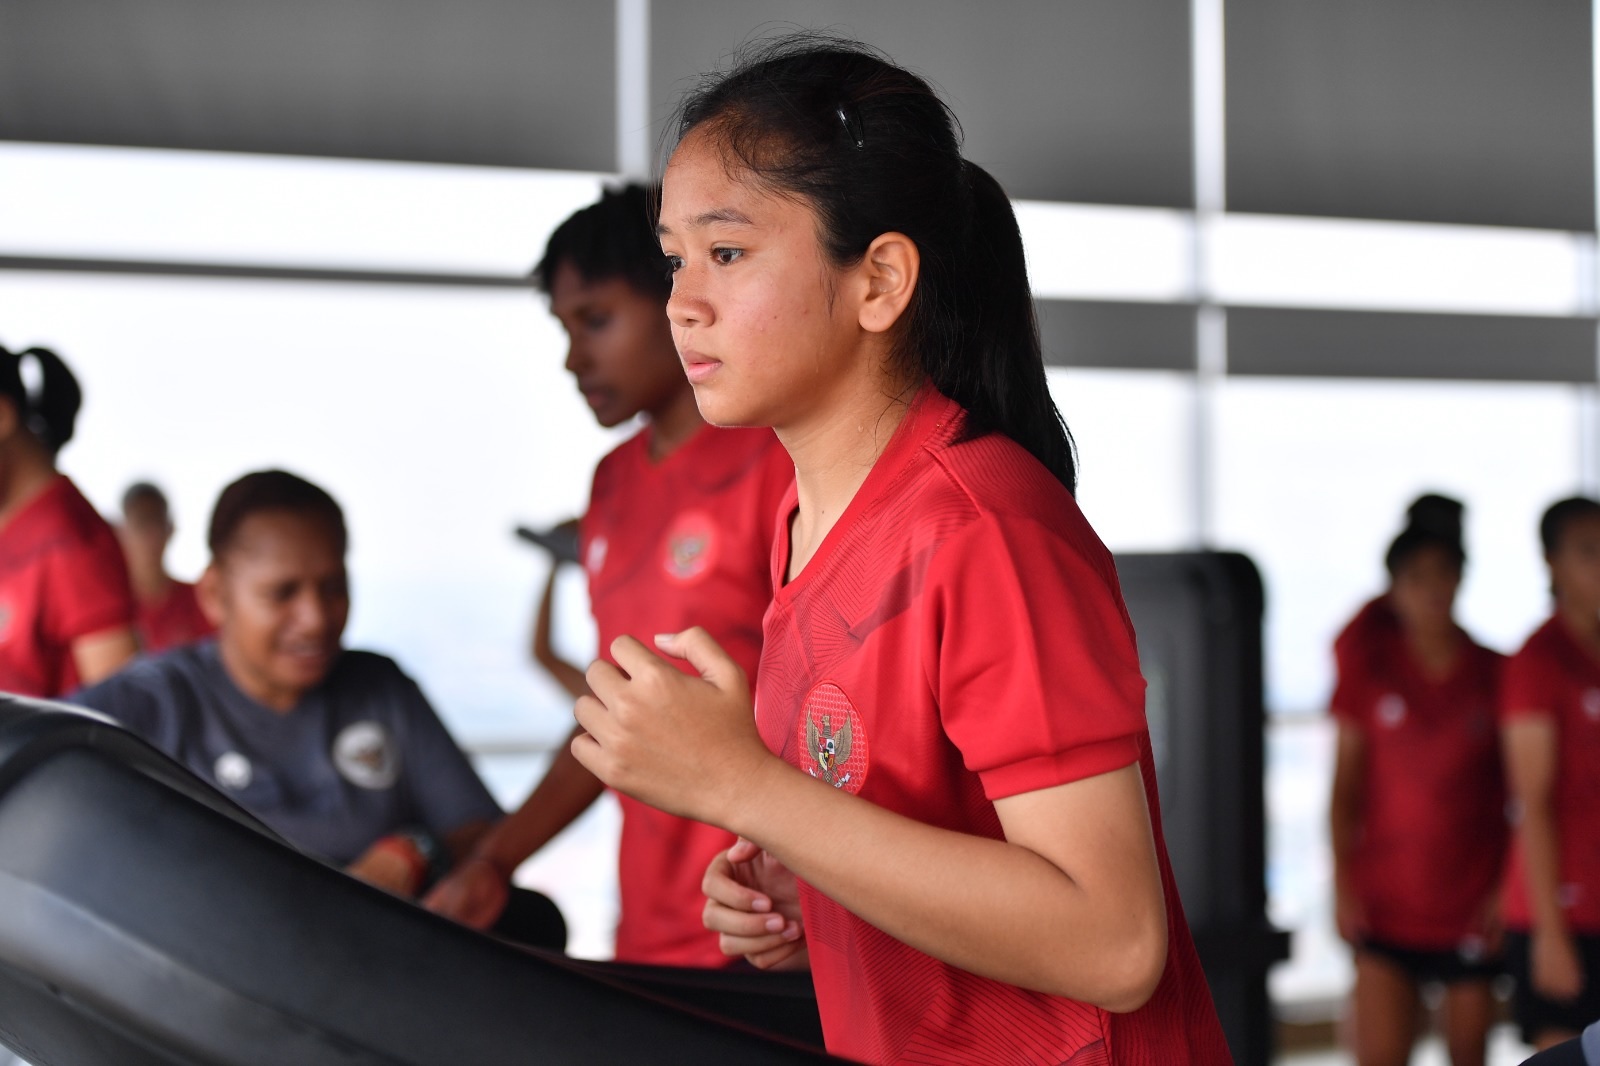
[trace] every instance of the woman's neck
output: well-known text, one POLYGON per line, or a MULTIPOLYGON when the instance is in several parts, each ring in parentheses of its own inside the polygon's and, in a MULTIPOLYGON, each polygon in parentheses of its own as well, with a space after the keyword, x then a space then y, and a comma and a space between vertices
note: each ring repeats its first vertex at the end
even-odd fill
POLYGON ((16 441, 11 444, 11 454, 0 457, 0 468, 6 472, 0 478, 0 528, 4 528, 10 520, 51 484, 57 475, 57 471, 42 450, 26 447, 26 442, 16 441))
POLYGON ((778 435, 795 464, 799 508, 790 531, 789 579, 798 575, 822 543, 867 478, 903 420, 920 382, 891 382, 879 379, 869 388, 856 390, 839 401, 820 408, 818 417, 800 425, 778 428, 778 435))
POLYGON ((1572 635, 1593 657, 1600 658, 1600 611, 1592 604, 1558 600, 1557 605, 1557 612, 1572 635))
POLYGON ((705 425, 697 406, 692 388, 685 380, 684 387, 674 392, 670 400, 659 408, 647 413, 650 423, 648 445, 650 458, 658 463, 675 452, 705 425))
POLYGON ((1406 639, 1413 656, 1421 668, 1424 676, 1432 680, 1438 680, 1448 677, 1453 671, 1462 646, 1462 639, 1459 630, 1452 624, 1406 630, 1406 639))

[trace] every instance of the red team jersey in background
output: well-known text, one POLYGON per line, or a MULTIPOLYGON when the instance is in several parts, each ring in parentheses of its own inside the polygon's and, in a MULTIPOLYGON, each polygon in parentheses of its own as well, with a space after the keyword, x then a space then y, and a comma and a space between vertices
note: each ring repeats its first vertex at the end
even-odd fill
MULTIPOLYGON (((1204 1066, 1231 1061, 1182 912, 1164 846, 1134 637, 1110 556, 1059 482, 1021 447, 997 433, 958 443, 966 415, 958 405, 926 387, 847 509, 797 579, 782 587, 789 554, 787 521, 780 522, 771 564, 778 591, 767 618, 756 713, 763 739, 775 753, 822 782, 928 824, 990 839, 1004 837, 993 801, 1139 764, 1148 797, 1167 909, 1169 942, 1166 971, 1151 1001, 1136 1012, 1118 1015, 1063 997, 1031 992, 949 966, 884 934, 802 883, 806 939, 829 1051, 865 1062, 1111 1064, 1122 1066, 1204 1066)), ((885 870, 882 877, 915 879, 917 870, 885 870)), ((791 515, 797 497, 791 488, 781 513, 791 515)))
POLYGON ((1331 711, 1342 724, 1360 731, 1364 741, 1365 767, 1360 839, 1352 858, 1353 878, 1368 918, 1367 934, 1375 941, 1416 950, 1459 950, 1467 938, 1485 936, 1485 907, 1499 886, 1508 831, 1504 813, 1505 797, 1497 723, 1497 695, 1502 656, 1467 640, 1453 674, 1437 682, 1422 675, 1396 622, 1339 651, 1339 676, 1331 711))
POLYGON ((1361 669, 1360 663, 1373 653, 1383 654, 1383 650, 1402 636, 1399 622, 1386 594, 1365 603, 1335 639, 1334 649, 1337 671, 1341 677, 1349 669, 1361 669))
MULTIPOLYGON (((754 681, 760 654, 762 617, 773 593, 768 568, 778 502, 793 479, 793 464, 770 430, 706 428, 658 463, 648 457, 649 430, 636 434, 604 458, 595 472, 590 506, 580 525, 580 550, 588 575, 600 653, 609 659, 609 646, 617 636, 630 635, 651 647, 653 636, 702 625, 754 681)), ((615 956, 622 961, 721 968, 732 961, 719 950, 717 936, 704 928, 702 880, 711 859, 735 841, 727 831, 667 814, 618 793, 623 812, 619 864, 620 915, 615 956)), ((694 671, 686 662, 676 662, 688 674, 694 671)))
POLYGON ((152 653, 187 644, 215 633, 214 628, 204 614, 198 603, 195 585, 175 580, 165 597, 157 603, 138 602, 137 606, 136 623, 142 651, 152 653))
POLYGON ((0 691, 43 697, 57 697, 78 688, 78 677, 70 646, 77 639, 132 624, 134 608, 126 564, 113 530, 66 476, 58 475, 42 492, 18 511, 0 532, 0 691))
MULTIPOLYGON (((1507 721, 1534 715, 1549 717, 1555 728, 1556 769, 1552 806, 1559 843, 1559 898, 1570 932, 1586 935, 1600 935, 1600 665, 1573 638, 1559 615, 1546 622, 1507 663, 1502 690, 1502 718, 1507 721)), ((1508 928, 1527 931, 1532 921, 1525 862, 1519 842, 1514 841, 1506 879, 1504 914, 1508 928)))

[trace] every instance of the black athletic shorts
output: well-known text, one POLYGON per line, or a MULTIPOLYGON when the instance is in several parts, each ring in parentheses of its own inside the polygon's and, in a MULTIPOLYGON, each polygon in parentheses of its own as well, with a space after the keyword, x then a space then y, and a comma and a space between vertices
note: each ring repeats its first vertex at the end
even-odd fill
POLYGON ((1583 988, 1576 1000, 1564 1002, 1547 999, 1535 990, 1530 979, 1531 941, 1529 934, 1521 932, 1507 932, 1505 946, 1506 967, 1516 984, 1513 1000, 1513 1015, 1522 1032, 1523 1040, 1531 1045, 1541 1033, 1556 1031, 1579 1033, 1600 1018, 1600 936, 1579 934, 1574 938, 1585 979, 1583 988))
POLYGON ((1434 983, 1451 984, 1472 981, 1490 981, 1502 972, 1501 960, 1467 948, 1459 950, 1441 949, 1415 949, 1387 942, 1369 939, 1362 942, 1358 950, 1383 959, 1399 967, 1418 985, 1434 983))

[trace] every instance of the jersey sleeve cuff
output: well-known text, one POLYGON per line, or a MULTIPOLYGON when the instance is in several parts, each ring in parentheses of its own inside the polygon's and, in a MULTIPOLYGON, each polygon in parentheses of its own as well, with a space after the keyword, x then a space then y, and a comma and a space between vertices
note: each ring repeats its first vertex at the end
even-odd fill
POLYGON ((986 796, 991 802, 1008 797, 1089 778, 1137 763, 1141 754, 1138 738, 1130 735, 1095 742, 979 772, 986 796))
POLYGON ((1503 722, 1527 719, 1553 719, 1557 717, 1555 712, 1538 705, 1530 701, 1519 701, 1504 705, 1500 708, 1498 718, 1503 722))

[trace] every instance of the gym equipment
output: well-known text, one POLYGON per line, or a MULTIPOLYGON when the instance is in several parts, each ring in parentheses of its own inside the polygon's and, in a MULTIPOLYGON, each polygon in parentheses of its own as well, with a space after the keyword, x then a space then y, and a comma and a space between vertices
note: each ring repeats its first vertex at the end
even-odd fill
POLYGON ((1142 668, 1147 681, 1147 713, 1156 765, 1165 841, 1185 912, 1229 1045, 1238 1066, 1266 1066, 1271 1059, 1273 1024, 1266 983, 1267 970, 1288 956, 1288 933, 1271 928, 1266 916, 1263 760, 1262 624, 1264 592, 1258 571, 1248 558, 1238 553, 1118 554, 1119 580, 1136 632, 1142 668))
POLYGON ((235 805, 130 733, 92 712, 0 695, 0 1042, 38 1066, 374 1066, 378 1064, 583 1064, 629 1061, 798 1064, 828 1061, 821 1052, 760 1032, 714 1010, 724 1001, 742 1010, 760 998, 762 974, 747 974, 745 998, 674 990, 670 972, 651 982, 545 952, 522 950, 447 921, 291 848, 235 805))

